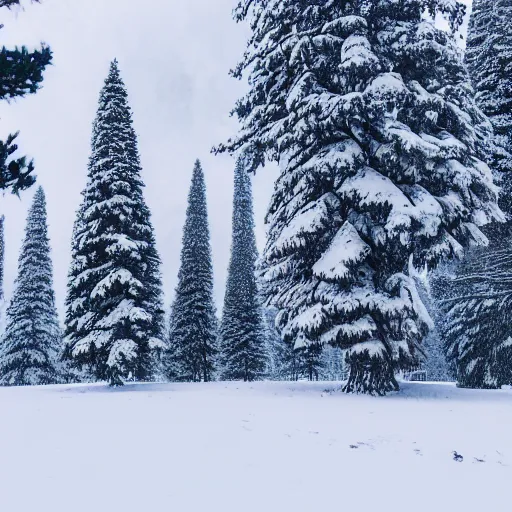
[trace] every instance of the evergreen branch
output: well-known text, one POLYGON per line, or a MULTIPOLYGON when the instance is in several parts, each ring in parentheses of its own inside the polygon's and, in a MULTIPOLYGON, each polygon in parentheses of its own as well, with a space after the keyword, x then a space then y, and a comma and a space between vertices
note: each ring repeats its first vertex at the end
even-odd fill
POLYGON ((27 162, 26 157, 22 157, 15 159, 9 160, 9 158, 18 148, 14 142, 19 133, 9 136, 6 142, 0 141, 0 190, 11 189, 12 193, 17 195, 21 191, 27 189, 35 183, 35 178, 32 174, 34 170, 33 161, 27 162))
POLYGON ((33 94, 38 90, 43 79, 43 72, 52 60, 52 53, 49 47, 43 44, 40 49, 30 53, 25 46, 20 49, 10 50, 4 47, 0 50, 0 99, 10 99, 16 97, 22 97, 28 94, 33 94))
MULTIPOLYGON (((21 4, 21 0, 0 0, 0 8, 4 7, 8 7, 6 8, 10 9, 14 6, 20 5, 21 4)), ((40 0, 30 0, 35 3, 40 3, 40 0)))

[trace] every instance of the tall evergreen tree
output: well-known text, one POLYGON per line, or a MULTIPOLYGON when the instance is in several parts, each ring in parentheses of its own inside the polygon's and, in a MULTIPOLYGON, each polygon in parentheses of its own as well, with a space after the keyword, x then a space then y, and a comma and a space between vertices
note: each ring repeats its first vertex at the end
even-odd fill
POLYGON ((478 226, 504 216, 496 205, 497 193, 490 170, 480 158, 482 138, 490 127, 474 103, 470 82, 453 35, 437 28, 424 14, 442 12, 455 30, 465 15, 460 5, 450 0, 243 0, 236 11, 237 20, 251 20, 252 35, 245 57, 233 74, 238 77, 249 71, 250 92, 236 105, 235 112, 243 125, 240 135, 216 151, 245 151, 251 158, 254 169, 269 159, 279 162, 281 172, 268 213, 269 237, 263 257, 266 273, 265 295, 280 311, 277 322, 284 337, 300 347, 326 343, 346 349, 351 372, 345 391, 382 394, 398 388, 395 372, 418 364, 418 345, 432 323, 419 297, 409 265, 434 267, 444 258, 463 255, 463 246, 488 243, 478 226))
POLYGON ((39 385, 56 383, 60 380, 58 359, 60 355, 62 338, 58 322, 53 285, 53 274, 47 225, 46 202, 43 190, 39 186, 28 215, 25 237, 21 250, 18 268, 18 275, 12 300, 7 310, 7 327, 0 344, 0 385, 39 385))
MULTIPOLYGON (((52 57, 51 50, 43 44, 40 49, 30 52, 26 47, 16 48, 12 50, 2 47, 0 51, 0 100, 8 100, 37 92, 43 79, 43 73, 46 67, 51 63, 52 57)), ((27 162, 26 157, 11 158, 18 148, 15 142, 18 132, 8 136, 5 142, 0 140, 0 190, 8 190, 17 193, 31 186, 35 181, 33 174, 34 167, 32 162, 27 162)), ((10 8, 19 4, 21 0, 0 0, 0 8, 5 7, 10 8)), ((0 30, 4 26, 0 24, 0 30)))
POLYGON ((141 381, 150 379, 153 375, 155 350, 164 346, 162 339, 163 317, 160 266, 149 210, 144 200, 140 161, 126 89, 119 72, 118 63, 114 60, 100 95, 98 113, 93 127, 92 153, 89 163, 88 182, 83 194, 83 200, 75 226, 67 300, 65 357, 79 367, 89 367, 97 380, 106 380, 112 385, 122 385, 123 381, 130 378, 141 381))
POLYGON ((512 0, 474 0, 472 14, 469 27, 466 60, 475 89, 477 104, 489 118, 495 130, 494 144, 491 145, 490 164, 501 180, 502 192, 500 199, 500 205, 507 214, 512 215, 512 33, 511 29, 512 9, 512 0))
POLYGON ((215 368, 217 326, 213 296, 213 271, 207 210, 206 189, 203 171, 200 162, 196 161, 193 172, 192 182, 188 198, 188 204, 182 242, 181 262, 174 302, 171 310, 169 336, 169 349, 165 359, 165 372, 170 380, 189 381, 209 381, 213 379, 215 368))
POLYGON ((256 244, 251 180, 244 167, 243 158, 237 161, 234 178, 234 190, 231 258, 229 266, 221 327, 220 331, 222 378, 226 380, 237 380, 252 381, 260 378, 265 374, 266 361, 265 332, 255 272, 258 254, 256 244))

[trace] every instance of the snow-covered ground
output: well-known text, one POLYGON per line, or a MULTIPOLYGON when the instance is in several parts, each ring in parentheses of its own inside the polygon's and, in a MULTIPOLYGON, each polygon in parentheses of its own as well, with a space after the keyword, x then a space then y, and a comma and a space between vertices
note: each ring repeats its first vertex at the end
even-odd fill
POLYGON ((333 383, 214 383, 210 384, 131 385, 114 391, 103 386, 67 386, 0 389, 0 510, 7 512, 83 512, 217 511, 221 512, 380 511, 509 511, 511 506, 510 487, 512 480, 512 391, 462 391, 451 385, 404 383, 400 394, 383 398, 342 395, 333 383), (463 456, 463 462, 454 461, 453 451, 463 456))

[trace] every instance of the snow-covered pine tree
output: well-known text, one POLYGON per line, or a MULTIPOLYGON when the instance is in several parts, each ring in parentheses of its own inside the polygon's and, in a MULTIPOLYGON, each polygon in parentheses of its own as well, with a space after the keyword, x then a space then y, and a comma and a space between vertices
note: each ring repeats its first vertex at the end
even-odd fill
POLYGON ((297 347, 328 343, 346 349, 351 372, 345 391, 381 394, 398 389, 394 371, 417 365, 417 347, 431 323, 409 271, 410 265, 434 267, 444 258, 462 255, 464 245, 479 245, 488 242, 478 227, 504 215, 496 205, 497 193, 490 170, 479 157, 477 126, 485 128, 485 117, 475 105, 467 73, 453 35, 437 28, 425 15, 442 11, 454 29, 463 21, 463 8, 452 0, 243 0, 236 11, 237 20, 251 20, 252 35, 244 58, 233 74, 238 77, 249 71, 250 92, 234 108, 243 126, 239 136, 216 151, 244 151, 251 156, 254 170, 267 159, 277 161, 281 170, 268 214, 269 236, 264 255, 267 300, 281 311, 277 320, 284 337, 297 347))
POLYGON ((466 60, 475 90, 477 104, 489 118, 495 130, 494 142, 491 146, 490 164, 500 179, 502 190, 499 204, 507 214, 512 215, 512 32, 511 28, 512 10, 512 0, 474 0, 472 14, 469 27, 466 60))
MULTIPOLYGON (((40 49, 30 52, 25 46, 11 50, 4 47, 0 48, 0 100, 9 100, 37 92, 43 79, 43 73, 46 67, 51 63, 52 57, 51 50, 43 44, 40 49)), ((33 162, 27 162, 25 157, 11 158, 18 148, 15 142, 18 132, 8 136, 5 142, 0 139, 0 190, 8 190, 17 193, 30 187, 35 181, 33 174, 34 167, 33 162)), ((5 7, 9 8, 20 4, 20 0, 0 0, 0 8, 5 7)))
POLYGON ((221 379, 226 380, 237 380, 252 381, 262 378, 265 373, 266 361, 265 332, 255 271, 258 256, 254 231, 254 218, 251 179, 244 166, 243 158, 239 158, 235 167, 234 184, 231 257, 228 272, 222 320, 220 330, 220 352, 221 379))
POLYGON ((214 377, 216 355, 217 323, 213 298, 213 271, 207 208, 205 179, 199 159, 195 164, 189 196, 182 242, 181 263, 175 297, 171 310, 169 334, 169 348, 165 360, 165 372, 170 380, 187 381, 211 381, 214 377))
POLYGON ((465 261, 441 279, 434 280, 432 288, 445 315, 440 324, 444 337, 446 351, 449 359, 456 368, 458 386, 472 388, 498 388, 505 384, 512 384, 512 324, 510 320, 510 312, 512 308, 512 281, 511 277, 512 259, 509 240, 493 247, 492 251, 482 249, 473 251, 465 261))
POLYGON ((28 215, 24 241, 20 253, 18 268, 18 274, 12 299, 7 310, 7 326, 0 344, 0 384, 9 386, 53 384, 60 381, 59 368, 59 359, 62 346, 62 338, 57 315, 53 285, 53 274, 47 225, 46 202, 43 190, 40 186, 36 192, 28 215))
POLYGON ((144 200, 140 161, 126 89, 119 72, 118 63, 114 60, 100 95, 98 113, 93 127, 92 152, 89 164, 88 180, 78 218, 75 224, 71 266, 66 305, 66 334, 65 357, 79 367, 90 368, 96 380, 106 380, 112 385, 122 385, 125 379, 146 380, 152 378, 155 350, 165 346, 162 340, 163 318, 160 266, 149 210, 144 200))

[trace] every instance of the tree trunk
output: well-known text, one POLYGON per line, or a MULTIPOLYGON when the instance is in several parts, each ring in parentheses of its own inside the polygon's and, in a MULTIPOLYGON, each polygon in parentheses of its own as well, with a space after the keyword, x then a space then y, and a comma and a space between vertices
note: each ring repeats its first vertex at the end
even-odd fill
POLYGON ((349 360, 350 368, 349 378, 343 390, 345 393, 360 393, 383 396, 389 392, 398 391, 399 387, 394 375, 394 370, 391 362, 388 358, 376 357, 371 357, 366 351, 365 353, 352 355, 349 360))

